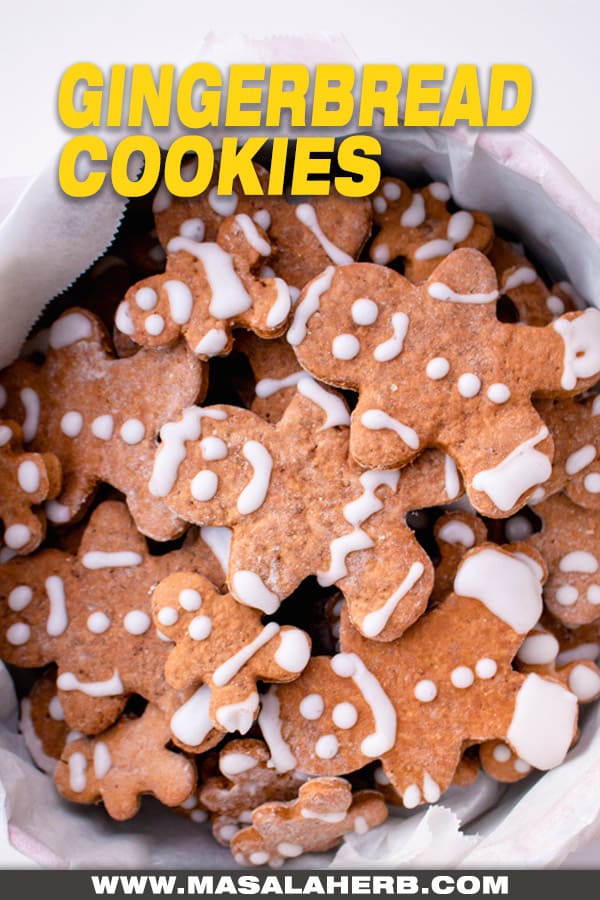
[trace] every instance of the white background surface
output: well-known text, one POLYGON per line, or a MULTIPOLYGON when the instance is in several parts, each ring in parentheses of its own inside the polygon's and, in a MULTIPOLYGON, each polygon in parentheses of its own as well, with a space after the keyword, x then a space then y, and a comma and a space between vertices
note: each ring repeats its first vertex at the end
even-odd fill
POLYGON ((535 97, 527 128, 562 160, 595 198, 600 201, 600 119, 598 115, 600 6, 597 0, 489 0, 348 0, 261 0, 253 3, 248 0, 140 0, 105 0, 101 3, 83 3, 79 0, 21 0, 14 2, 4 1, 0 34, 0 109, 3 137, 0 143, 0 177, 33 175, 54 148, 65 142, 54 111, 57 86, 62 72, 71 62, 89 60, 104 67, 113 63, 191 61, 204 36, 211 32, 239 32, 252 36, 293 33, 343 33, 361 61, 398 63, 443 62, 450 67, 463 62, 478 63, 482 76, 492 62, 516 62, 528 65, 534 73, 535 97))
MULTIPOLYGON (((254 37, 276 34, 343 33, 362 62, 390 62, 402 65, 423 62, 444 62, 450 67, 462 62, 475 62, 483 74, 492 62, 516 62, 528 65, 534 73, 535 90, 534 105, 526 128, 558 156, 599 202, 600 198, 600 118, 598 114, 600 5, 596 0, 504 0, 485 4, 478 0, 412 0, 302 0, 293 6, 283 0, 234 0, 173 0, 169 4, 155 0, 105 0, 100 4, 86 4, 73 0, 4 2, 0 32, 0 113, 3 126, 0 144, 0 178, 33 175, 65 140, 54 111, 57 86, 63 71, 72 62, 90 60, 104 67, 117 62, 192 62, 195 50, 208 33, 235 31, 254 37)), ((570 860, 573 865, 600 866, 600 844, 596 843, 570 860)), ((15 193, 25 181, 15 181, 15 193)))

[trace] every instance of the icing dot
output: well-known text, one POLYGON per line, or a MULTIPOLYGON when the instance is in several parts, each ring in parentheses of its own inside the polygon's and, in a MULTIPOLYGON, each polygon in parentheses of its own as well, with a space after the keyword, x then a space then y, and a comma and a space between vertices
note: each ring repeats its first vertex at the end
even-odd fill
POLYGON ((111 623, 109 618, 105 613, 98 611, 90 615, 87 620, 87 627, 90 632, 97 634, 102 634, 109 628, 111 623))
POLYGON ((505 534, 509 542, 523 540, 530 536, 533 531, 533 527, 530 521, 523 515, 517 515, 506 521, 505 526, 505 534))
POLYGON ((152 314, 146 318, 144 326, 147 333, 153 336, 158 336, 163 332, 165 324, 163 317, 158 314, 152 314))
POLYGON ((136 444, 142 441, 145 435, 145 425, 138 419, 132 418, 125 421, 120 430, 120 434, 125 443, 132 445, 136 444))
POLYGON ((6 445, 11 439, 13 435, 11 428, 3 424, 0 428, 0 446, 6 445))
POLYGON ((600 474, 596 473, 591 473, 586 475, 584 479, 584 487, 586 491, 593 494, 600 493, 600 474))
POLYGON ((6 638, 9 643, 14 646, 19 646, 25 644, 29 639, 31 634, 30 627, 25 623, 15 623, 9 627, 6 633, 6 638))
POLYGON ((335 358, 343 360, 349 360, 355 358, 360 351, 360 344, 357 338, 350 334, 342 334, 335 337, 332 343, 332 353, 335 358))
POLYGON ((50 701, 48 707, 48 711, 51 718, 55 721, 64 721, 64 711, 59 697, 55 694, 50 701))
POLYGON ((511 750, 507 745, 503 744, 499 744, 494 747, 493 752, 493 756, 496 761, 502 763, 507 762, 511 758, 512 754, 511 750))
POLYGON ((414 691, 415 698, 421 702, 425 702, 425 703, 433 701, 437 695, 437 688, 434 682, 428 679, 422 679, 416 685, 414 691))
POLYGON ((511 395, 510 389, 504 383, 494 383, 487 389, 487 396, 490 401, 497 404, 502 404, 508 401, 511 395))
POLYGON ((376 213, 383 213, 387 208, 387 204, 385 198, 379 195, 373 199, 373 207, 376 213))
POLYGON ((200 641, 205 640, 210 634, 212 630, 212 621, 210 617, 203 615, 195 617, 190 623, 188 629, 188 634, 193 640, 200 641))
POLYGON ((494 677, 497 671, 497 664, 492 658, 481 658, 476 662, 475 669, 476 676, 481 679, 486 680, 494 677))
POLYGON ((375 770, 374 775, 374 779, 377 784, 382 785, 390 785, 390 780, 389 778, 381 766, 375 770))
POLYGON ((528 763, 521 759, 516 759, 513 764, 516 771, 522 774, 525 774, 531 771, 532 767, 528 763))
POLYGON ((600 586, 595 584, 588 587, 587 592, 587 598, 589 602, 593 605, 600 605, 600 586))
POLYGON ((158 296, 155 290, 149 287, 143 287, 136 292, 135 297, 135 301, 138 307, 143 310, 148 311, 154 308, 158 301, 158 296))
POLYGON ((204 439, 200 443, 200 448, 204 459, 209 460, 217 460, 225 458, 227 455, 227 447, 224 441, 219 438, 210 436, 204 439))
POLYGON ((260 209, 255 212, 253 218, 256 223, 265 231, 269 230, 271 223, 271 217, 267 209, 260 209))
POLYGON ((319 758, 330 759, 336 755, 339 745, 337 738, 332 734, 322 735, 316 743, 315 748, 315 753, 319 758))
POLYGON ((549 295, 546 300, 546 304, 549 311, 554 315, 560 315, 565 312, 565 307, 564 303, 560 298, 555 295, 549 295))
POLYGON ((60 425, 62 432, 66 435, 73 438, 79 435, 83 426, 83 417, 78 411, 69 411, 63 415, 60 425))
POLYGON ((378 317, 379 309, 375 302, 367 298, 361 298, 353 302, 351 310, 351 316, 356 325, 367 326, 372 325, 378 317))
POLYGON ((563 606, 571 606, 577 602, 579 595, 578 589, 571 585, 564 585, 555 590, 555 598, 556 602, 563 606))
POLYGON ((14 611, 21 611, 27 607, 33 598, 33 592, 30 586, 25 585, 21 585, 14 588, 10 593, 8 597, 8 604, 10 609, 14 611))
POLYGON ((304 697, 299 706, 300 713, 305 719, 312 720, 320 719, 324 709, 324 703, 320 694, 313 693, 304 697))
POLYGON ((201 595, 196 589, 187 588, 182 590, 179 594, 178 600, 182 608, 188 611, 196 611, 201 607, 202 599, 201 595))
POLYGON ((145 633, 150 626, 151 622, 150 616, 141 610, 130 610, 125 616, 123 622, 126 631, 133 635, 139 636, 145 633))
POLYGON ((214 497, 218 487, 218 478, 216 474, 209 470, 202 470, 193 477, 191 484, 191 494, 194 499, 200 501, 207 501, 214 497))
POLYGON ((342 702, 335 706, 332 713, 332 718, 335 725, 342 729, 347 729, 351 728, 355 725, 358 718, 358 713, 355 706, 351 703, 347 702, 342 702))
POLYGON ((380 244, 374 248, 373 255, 372 254, 373 261, 377 264, 384 265, 388 263, 390 259, 390 252, 388 244, 380 244))
POLYGON ((102 440, 109 440, 112 436, 114 428, 114 421, 112 415, 106 414, 108 415, 102 415, 94 419, 91 425, 91 430, 94 436, 102 440))
POLYGON ((465 373, 458 378, 458 390, 462 397, 469 399, 474 397, 479 393, 481 386, 481 381, 474 373, 465 373))
POLYGON ((202 242, 205 234, 205 225, 201 218, 191 218, 186 220, 180 225, 179 234, 182 236, 197 242, 202 242))
MULTIPOLYGON (((251 863, 255 865, 261 865, 265 863, 269 860, 269 854, 265 851, 255 851, 250 854, 249 858, 251 863)), ((244 861, 245 861, 242 855, 242 865, 244 861)))
POLYGON ((37 465, 31 460, 25 460, 19 465, 18 472, 18 482, 23 491, 27 493, 34 493, 39 489, 40 483, 40 474, 37 465))
POLYGON ((167 606, 160 609, 157 616, 159 623, 164 626, 172 626, 178 621, 179 617, 178 611, 172 607, 167 606))
POLYGON ((447 359, 443 357, 435 357, 428 362, 426 369, 426 373, 429 378, 433 380, 439 380, 443 378, 449 373, 450 365, 447 359))
POLYGON ((392 202, 399 199, 401 195, 401 187, 394 182, 386 182, 382 188, 382 192, 385 197, 392 202))
POLYGON ((13 524, 4 532, 4 541, 7 547, 13 550, 18 550, 23 548, 28 543, 31 538, 31 532, 29 528, 22 524, 13 524))
POLYGON ((447 185, 441 182, 433 182, 428 187, 430 194, 438 200, 442 202, 446 202, 450 199, 451 195, 450 191, 447 185))
POLYGON ((227 217, 234 214, 238 204, 238 195, 234 192, 229 195, 219 195, 216 185, 210 191, 208 195, 208 202, 212 209, 219 215, 227 217))
POLYGON ((450 679, 452 683, 456 688, 465 689, 472 685, 474 680, 474 675, 472 670, 466 666, 458 666, 451 672, 450 679))

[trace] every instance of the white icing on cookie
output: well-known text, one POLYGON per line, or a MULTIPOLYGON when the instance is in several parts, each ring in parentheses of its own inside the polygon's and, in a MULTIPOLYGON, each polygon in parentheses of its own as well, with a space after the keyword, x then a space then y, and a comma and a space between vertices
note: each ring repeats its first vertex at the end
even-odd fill
POLYGON ((542 426, 537 434, 523 442, 494 467, 477 473, 472 480, 472 485, 475 490, 484 492, 498 508, 504 511, 510 510, 524 493, 535 485, 543 483, 550 477, 552 469, 551 463, 547 456, 535 449, 536 445, 548 437, 549 432, 546 426, 542 426))

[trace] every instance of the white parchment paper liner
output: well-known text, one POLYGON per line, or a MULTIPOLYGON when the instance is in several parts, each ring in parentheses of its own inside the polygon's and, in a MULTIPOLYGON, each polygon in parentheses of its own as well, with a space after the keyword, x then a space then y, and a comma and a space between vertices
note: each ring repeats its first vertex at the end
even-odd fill
MULTIPOLYGON (((393 815, 387 823, 364 836, 351 835, 335 855, 302 857, 290 866, 424 867, 429 866, 554 866, 600 831, 600 707, 583 716, 581 740, 562 767, 504 790, 481 773, 472 787, 449 791, 438 806, 420 810, 410 817, 393 815)), ((600 307, 600 209, 557 159, 524 132, 400 129, 391 134, 375 128, 383 143, 385 168, 402 177, 427 176, 446 181, 459 205, 486 210, 500 224, 518 233, 556 280, 567 278, 587 301, 600 307)), ((207 827, 195 825, 147 800, 139 816, 127 823, 111 823, 101 809, 68 805, 57 796, 50 778, 33 768, 17 727, 16 702, 10 676, 0 663, 0 866, 125 867, 232 867, 231 854, 213 841, 207 827)), ((59 193, 54 159, 29 186, 24 196, 0 228, 0 308, 4 322, 0 334, 0 366, 11 362, 43 307, 101 255, 116 231, 125 203, 108 189, 88 200, 72 200, 59 193)), ((260 41, 208 38, 192 59, 212 60, 224 70, 230 62, 358 62, 342 38, 281 37, 260 41)), ((174 127, 160 138, 165 147, 178 133, 174 127)))

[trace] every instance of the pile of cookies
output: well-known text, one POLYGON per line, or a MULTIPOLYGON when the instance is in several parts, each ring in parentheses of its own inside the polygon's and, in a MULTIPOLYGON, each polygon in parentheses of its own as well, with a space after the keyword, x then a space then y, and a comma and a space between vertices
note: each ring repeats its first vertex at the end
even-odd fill
POLYGON ((175 200, 160 188, 150 209, 134 205, 107 255, 49 308, 17 361, 0 373, 0 520, 0 658, 10 665, 22 690, 21 730, 37 766, 53 774, 59 793, 76 803, 101 803, 115 820, 134 816, 145 793, 195 822, 210 820, 214 836, 243 865, 277 865, 300 854, 332 848, 350 831, 362 833, 386 820, 389 804, 411 808, 438 801, 450 785, 470 784, 481 769, 504 783, 559 765, 577 739, 578 705, 600 697, 600 447, 600 397, 591 391, 600 376, 600 311, 584 309, 568 283, 548 285, 517 243, 497 235, 487 214, 457 209, 444 183, 415 188, 388 176, 371 199, 218 196, 214 183, 202 197, 175 200))

